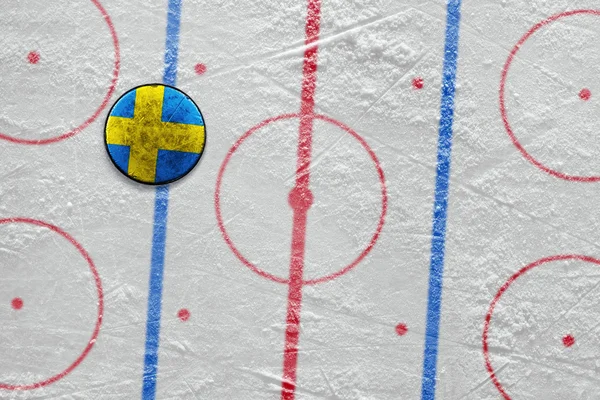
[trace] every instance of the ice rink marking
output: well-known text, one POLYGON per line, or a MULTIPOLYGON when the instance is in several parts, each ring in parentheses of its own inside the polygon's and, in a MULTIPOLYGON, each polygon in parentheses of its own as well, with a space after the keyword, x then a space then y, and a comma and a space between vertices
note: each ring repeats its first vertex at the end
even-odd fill
MULTIPOLYGON (((99 0, 91 0, 101 14, 109 29, 112 39, 114 47, 114 61, 113 74, 111 82, 107 92, 100 105, 92 115, 86 119, 83 123, 67 132, 58 136, 45 139, 25 139, 12 136, 6 134, 0 133, 0 139, 19 144, 32 145, 42 145, 54 143, 67 139, 81 132, 97 119, 100 114, 106 107, 111 97, 115 90, 119 75, 120 67, 120 50, 119 43, 115 28, 111 19, 99 0)), ((39 53, 31 51, 28 56, 28 61, 32 64, 38 64, 40 57, 39 53)))
POLYGON ((425 342, 422 383, 422 400, 434 400, 436 383, 440 317, 441 313, 442 289, 447 219, 452 140, 453 131, 454 103, 459 37, 461 0, 448 0, 447 15, 441 100, 436 182, 435 184, 429 286, 426 323, 425 342))
MULTIPOLYGON (((221 166, 218 173, 214 202, 218 225, 225 241, 233 253, 244 265, 257 274, 274 282, 285 284, 289 284, 290 279, 270 273, 260 268, 249 260, 237 247, 226 228, 221 208, 222 184, 229 162, 246 140, 259 130, 272 123, 283 120, 300 118, 300 113, 294 114, 285 114, 268 119, 256 125, 239 138, 230 149, 221 166)), ((387 190, 384 173, 377 156, 364 139, 357 133, 346 125, 324 115, 314 113, 313 118, 333 125, 343 130, 357 140, 372 160, 378 176, 381 190, 381 211, 377 225, 369 241, 359 255, 350 263, 344 266, 337 271, 330 274, 312 279, 303 280, 303 285, 315 285, 333 280, 345 274, 354 268, 368 255, 375 245, 381 233, 384 224, 387 211, 387 190)))
MULTIPOLYGON (((90 255, 76 239, 60 228, 56 226, 37 219, 18 217, 0 219, 0 225, 6 224, 19 223, 27 224, 46 228, 61 236, 74 246, 87 263, 94 279, 98 298, 96 321, 92 335, 84 349, 76 359, 64 370, 42 381, 36 382, 29 384, 14 384, 0 383, 0 389, 11 390, 30 390, 35 389, 49 385, 63 378, 80 365, 90 352, 96 341, 102 324, 104 309, 104 300, 103 289, 100 277, 93 261, 90 255)), ((15 298, 12 305, 16 309, 20 309, 23 305, 23 301, 19 298, 15 298)))
POLYGON ((230 149, 220 168, 215 191, 215 206, 218 223, 224 239, 232 251, 241 262, 256 273, 270 280, 288 285, 285 340, 283 355, 283 374, 281 388, 281 400, 291 400, 295 398, 302 298, 303 286, 329 281, 336 278, 351 270, 363 260, 372 249, 377 241, 384 224, 387 210, 387 191, 384 173, 376 156, 364 139, 346 125, 327 116, 315 114, 315 97, 318 64, 317 60, 321 18, 321 0, 308 0, 305 28, 305 47, 303 62, 303 73, 300 112, 270 118, 256 125, 244 134, 230 149), (279 277, 260 269, 247 260, 234 245, 225 228, 220 209, 220 190, 223 174, 231 157, 245 139, 261 128, 277 120, 299 118, 299 123, 295 178, 295 184, 288 196, 288 203, 293 213, 290 268, 288 278, 279 277), (313 126, 316 119, 330 123, 344 130, 360 142, 361 146, 366 150, 376 167, 381 186, 382 208, 377 228, 369 243, 359 256, 351 263, 333 274, 310 280, 304 280, 304 264, 308 211, 315 200, 309 186, 313 131, 313 126))
MULTIPOLYGON (((153 235, 152 244, 146 334, 142 395, 142 400, 154 400, 156 396, 156 391, 158 364, 158 355, 160 336, 160 328, 164 266, 168 213, 169 191, 169 185, 156 187, 153 235)), ((163 78, 163 84, 176 86, 180 26, 181 22, 181 10, 182 0, 169 0, 166 34, 165 54, 164 58, 165 68, 163 78)))
MULTIPOLYGON (((543 258, 527 265, 511 276, 501 287, 496 294, 489 307, 485 318, 482 339, 482 344, 486 370, 488 371, 490 378, 502 396, 504 400, 512 400, 504 387, 499 380, 493 367, 490 358, 488 340, 490 324, 495 307, 500 300, 502 296, 517 279, 525 274, 529 271, 535 268, 554 261, 575 260, 582 261, 598 265, 600 265, 600 260, 595 258, 583 255, 576 255, 568 254, 566 255, 557 255, 543 258)), ((575 338, 571 335, 566 335, 562 340, 565 347, 571 347, 575 342, 575 338)))
MULTIPOLYGON (((556 177, 570 181, 585 182, 595 182, 600 181, 600 176, 584 176, 572 175, 561 172, 546 166, 531 155, 520 142, 514 133, 508 118, 505 102, 505 89, 508 72, 514 59, 518 52, 527 40, 538 31, 543 28, 558 20, 569 16, 586 14, 591 15, 600 16, 600 10, 586 9, 579 9, 564 12, 553 15, 536 24, 522 36, 515 46, 512 49, 507 59, 502 71, 499 95, 500 109, 504 126, 512 142, 519 151, 527 160, 540 169, 545 172, 556 177)), ((582 89, 579 95, 582 100, 586 101, 591 98, 591 92, 587 89, 582 89)))

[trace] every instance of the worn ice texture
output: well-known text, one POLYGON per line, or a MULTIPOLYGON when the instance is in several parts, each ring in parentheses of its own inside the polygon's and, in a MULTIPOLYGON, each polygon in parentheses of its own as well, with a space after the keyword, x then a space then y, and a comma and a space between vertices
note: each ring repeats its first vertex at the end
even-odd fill
MULTIPOLYGON (((6 0, 0 4, 0 133, 16 140, 0 139, 0 399, 141 399, 156 188, 129 181, 111 163, 104 146, 104 123, 111 104, 134 86, 163 81, 168 2, 164 0, 6 0), (103 296, 102 324, 92 347, 77 366, 54 382, 35 388, 9 388, 46 381, 70 367, 87 347, 98 319, 98 284, 82 250, 91 259, 101 281, 103 296), (111 18, 119 49, 119 72, 115 84, 115 43, 104 12, 111 18), (45 226, 7 218, 40 220, 65 232, 68 238, 45 226)), ((379 162, 388 196, 385 222, 373 250, 350 271, 327 282, 303 286, 296 399, 421 399, 424 354, 447 6, 444 0, 321 0, 314 112, 326 117, 314 119, 310 185, 315 200, 307 215, 304 279, 313 280, 338 272, 358 258, 370 242, 382 212, 381 182, 374 160, 359 139, 326 118, 338 121, 364 140, 379 162), (398 335, 396 325, 405 324, 407 333, 398 335), (423 88, 412 85, 420 77, 423 88)), ((517 149, 503 124, 499 95, 503 68, 515 44, 536 24, 558 13, 598 7, 592 0, 466 0, 462 3, 441 314, 436 398, 446 400, 596 399, 600 396, 599 265, 578 258, 543 263, 518 277, 497 301, 488 329, 489 358, 496 377, 487 370, 482 341, 486 316, 499 289, 520 269, 547 256, 572 255, 599 257, 600 182, 565 179, 542 170, 517 149)), ((199 105, 206 123, 207 145, 199 165, 183 179, 170 185, 156 399, 280 399, 289 286, 253 272, 231 251, 218 225, 215 204, 217 176, 224 159, 238 138, 267 119, 300 111, 308 0, 182 0, 177 85, 199 105), (177 316, 183 308, 191 313, 186 321, 177 316)), ((597 124, 600 110, 600 14, 584 13, 561 18, 540 28, 520 47, 506 75, 505 105, 514 134, 529 154, 547 168, 574 176, 600 176, 597 124)), ((265 272, 287 280, 290 267, 293 215, 287 196, 295 185, 299 119, 286 117, 259 128, 234 151, 221 181, 220 204, 223 221, 232 242, 244 257, 265 272)))

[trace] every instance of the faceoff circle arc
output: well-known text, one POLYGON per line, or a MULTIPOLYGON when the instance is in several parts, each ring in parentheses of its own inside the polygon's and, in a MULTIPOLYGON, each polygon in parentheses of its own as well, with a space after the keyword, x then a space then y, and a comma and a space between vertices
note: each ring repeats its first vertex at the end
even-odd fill
POLYGON ((600 181, 600 175, 580 176, 582 175, 571 175, 549 167, 544 164, 532 156, 525 148, 514 133, 513 128, 509 120, 505 102, 506 84, 508 73, 514 59, 521 48, 529 38, 541 29, 560 19, 576 15, 589 15, 600 16, 600 10, 588 9, 579 9, 565 12, 553 15, 538 23, 523 35, 512 49, 507 59, 502 71, 499 94, 500 108, 501 115, 505 129, 515 147, 517 148, 524 158, 541 170, 551 175, 568 181, 587 182, 595 182, 600 181))
POLYGON ((30 145, 44 145, 58 142, 69 138, 79 133, 88 127, 91 123, 95 121, 101 113, 107 106, 111 97, 115 90, 119 75, 120 67, 120 49, 117 34, 112 20, 105 9, 102 5, 99 0, 90 0, 98 10, 108 26, 114 47, 114 62, 112 78, 106 94, 101 103, 91 116, 90 116, 82 123, 76 127, 60 135, 44 139, 26 139, 20 138, 6 134, 0 132, 0 139, 19 144, 30 145))
MULTIPOLYGON (((223 218, 220 205, 222 180, 230 160, 245 140, 262 128, 272 123, 283 120, 300 119, 300 113, 289 113, 270 118, 254 126, 238 139, 230 149, 220 167, 217 178, 214 203, 219 228, 226 243, 237 258, 249 269, 261 276, 278 283, 288 284, 291 280, 267 272, 249 261, 236 246, 227 231, 223 218)), ((369 242, 363 250, 353 261, 336 272, 317 278, 303 281, 303 285, 313 285, 326 282, 342 276, 357 266, 370 252, 377 242, 383 227, 387 210, 387 191, 384 172, 376 155, 363 138, 347 125, 321 114, 315 114, 314 119, 323 121, 335 125, 356 139, 369 155, 376 168, 381 188, 381 211, 376 229, 369 242)))
POLYGON ((540 267, 552 262, 559 261, 576 260, 594 264, 600 266, 600 260, 595 258, 583 255, 578 255, 568 254, 566 255, 557 255, 543 258, 529 264, 512 275, 501 287, 496 294, 489 307, 484 322, 484 327, 482 337, 483 352, 486 369, 492 381, 504 400, 512 400, 505 387, 500 381, 492 364, 490 356, 488 339, 489 335, 490 326, 496 305, 501 300, 502 296, 516 280, 526 274, 531 270, 540 267))
POLYGON ((101 327, 104 309, 104 299, 102 283, 98 272, 93 261, 88 253, 78 241, 62 229, 54 225, 36 219, 17 217, 19 218, 10 218, 0 219, 0 225, 18 223, 31 225, 46 228, 61 236, 74 246, 87 263, 95 283, 98 300, 96 320, 92 335, 80 355, 64 370, 44 380, 27 384, 11 384, 0 382, 0 390, 31 390, 46 386, 56 382, 60 380, 73 371, 87 357, 96 341, 101 327))

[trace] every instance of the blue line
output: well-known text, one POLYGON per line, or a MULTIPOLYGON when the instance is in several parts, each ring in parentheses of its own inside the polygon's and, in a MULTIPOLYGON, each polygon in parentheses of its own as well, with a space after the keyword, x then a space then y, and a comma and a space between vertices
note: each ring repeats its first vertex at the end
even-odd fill
MULTIPOLYGON (((142 400, 154 400, 156 395, 156 388, 158 365, 158 355, 160 336, 160 328, 162 297, 164 264, 168 213, 169 185, 156 187, 152 248, 147 317, 142 396, 142 400)), ((163 78, 164 83, 172 86, 176 85, 180 26, 181 6, 182 0, 169 0, 164 63, 165 67, 163 78)))
POLYGON ((142 400, 154 400, 155 396, 158 362, 158 356, 160 329, 162 295, 163 277, 168 209, 169 191, 169 187, 167 185, 157 187, 156 191, 152 248, 147 320, 144 364, 143 385, 142 400))
POLYGON ((435 400, 436 375, 442 291, 448 202, 452 139, 452 129, 454 113, 454 100, 458 53, 461 0, 448 0, 442 87, 441 100, 441 114, 439 132, 436 181, 434 199, 429 287, 422 383, 422 400, 435 400))
POLYGON ((169 0, 168 11, 168 16, 166 32, 166 48, 164 60, 165 64, 165 68, 163 78, 163 83, 170 85, 175 86, 177 75, 178 53, 179 43, 181 10, 182 0, 169 0))

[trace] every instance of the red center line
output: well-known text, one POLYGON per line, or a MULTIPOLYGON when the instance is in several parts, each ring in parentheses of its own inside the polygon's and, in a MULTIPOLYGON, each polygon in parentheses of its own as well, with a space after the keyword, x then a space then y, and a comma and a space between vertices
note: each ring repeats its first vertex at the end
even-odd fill
POLYGON ((308 0, 307 13, 305 31, 306 36, 305 43, 307 47, 304 54, 300 115, 298 148, 295 186, 290 193, 288 200, 293 212, 292 238, 285 340, 281 400, 293 400, 295 396, 299 337, 300 333, 300 318, 303 282, 304 256, 305 252, 307 217, 308 211, 313 202, 313 195, 309 188, 312 139, 314 116, 318 47, 316 43, 319 37, 321 4, 319 0, 308 0))

